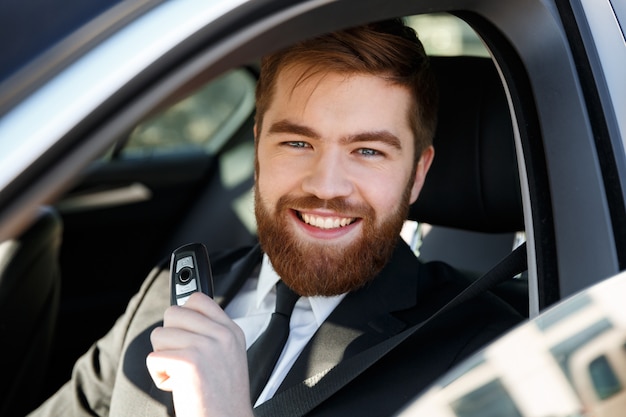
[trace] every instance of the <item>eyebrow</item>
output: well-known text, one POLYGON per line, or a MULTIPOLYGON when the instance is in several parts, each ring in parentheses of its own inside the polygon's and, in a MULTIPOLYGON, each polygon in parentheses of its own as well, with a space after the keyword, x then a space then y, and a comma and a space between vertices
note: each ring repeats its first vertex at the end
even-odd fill
POLYGON ((398 150, 402 150, 401 140, 395 135, 385 130, 380 131, 372 131, 364 132, 352 135, 342 138, 342 143, 370 142, 381 142, 386 144, 398 150))
MULTIPOLYGON (((395 135, 386 130, 381 130, 379 131, 368 131, 346 136, 341 138, 341 142, 345 144, 361 142, 381 142, 399 150, 402 150, 401 140, 395 135)), ((270 126, 268 133, 287 133, 314 139, 321 139, 321 135, 312 128, 295 123, 288 120, 280 120, 270 126)))
POLYGON ((301 125, 295 123, 287 120, 281 120, 271 125, 268 133, 284 133, 293 134, 310 138, 316 139, 320 139, 321 136, 311 128, 301 125))

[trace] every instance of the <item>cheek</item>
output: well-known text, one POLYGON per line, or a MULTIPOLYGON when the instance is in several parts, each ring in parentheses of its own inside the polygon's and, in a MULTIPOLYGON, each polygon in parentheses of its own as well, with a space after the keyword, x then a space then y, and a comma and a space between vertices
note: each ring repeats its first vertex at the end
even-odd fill
POLYGON ((263 200, 268 204, 273 204, 281 197, 287 193, 291 192, 297 184, 298 178, 298 173, 293 170, 290 166, 283 161, 282 160, 260 160, 258 167, 256 181, 259 193, 263 200))
POLYGON ((405 193, 408 180, 408 174, 400 176, 400 179, 398 175, 371 176, 366 179, 362 178, 359 182, 359 188, 364 199, 375 211, 378 218, 384 218, 396 212, 405 193))

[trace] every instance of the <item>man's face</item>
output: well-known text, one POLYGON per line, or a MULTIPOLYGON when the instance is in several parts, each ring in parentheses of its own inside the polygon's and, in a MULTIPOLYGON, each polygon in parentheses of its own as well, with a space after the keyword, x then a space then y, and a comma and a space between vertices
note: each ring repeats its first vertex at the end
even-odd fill
POLYGON ((279 75, 273 100, 263 117, 262 131, 257 132, 257 174, 255 189, 255 207, 260 242, 280 276, 287 284, 302 295, 333 295, 356 289, 374 277, 390 258, 409 206, 417 198, 433 155, 432 147, 425 151, 416 168, 414 162, 414 141, 408 118, 411 96, 405 88, 393 85, 379 77, 364 75, 318 74, 300 81, 301 71, 296 67, 284 70, 279 75))

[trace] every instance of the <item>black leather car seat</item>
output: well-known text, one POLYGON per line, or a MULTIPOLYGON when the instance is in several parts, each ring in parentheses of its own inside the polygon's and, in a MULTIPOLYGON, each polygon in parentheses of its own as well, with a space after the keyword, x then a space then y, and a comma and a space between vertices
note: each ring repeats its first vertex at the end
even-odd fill
POLYGON ((479 57, 433 57, 431 63, 439 83, 440 99, 437 128, 434 140, 435 158, 418 201, 412 207, 410 216, 431 224, 489 233, 518 231, 524 228, 518 170, 511 117, 503 86, 492 59, 479 57))
MULTIPOLYGON (((494 63, 490 58, 459 56, 455 57, 433 57, 431 63, 439 83, 440 99, 437 128, 434 140, 435 157, 418 200, 411 208, 409 219, 432 227, 423 238, 418 249, 420 258, 425 261, 438 260, 444 261, 477 277, 485 272, 513 250, 518 232, 524 232, 523 212, 513 130, 509 108, 504 89, 494 63)), ((499 286, 500 294, 523 314, 528 315, 527 282, 522 278, 499 286)))
POLYGON ((49 356, 55 325, 60 293, 60 274, 58 258, 62 236, 62 220, 53 208, 47 206, 41 208, 32 225, 17 238, 0 243, 0 366, 3 376, 0 380, 0 416, 19 416, 24 415, 38 404, 49 356))

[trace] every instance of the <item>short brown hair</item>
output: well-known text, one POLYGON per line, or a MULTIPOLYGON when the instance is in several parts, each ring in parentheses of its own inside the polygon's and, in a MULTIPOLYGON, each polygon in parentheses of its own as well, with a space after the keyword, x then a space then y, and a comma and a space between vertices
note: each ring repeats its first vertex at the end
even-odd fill
POLYGON ((335 72, 345 74, 369 74, 382 77, 394 84, 408 88, 414 98, 414 106, 409 111, 409 122, 415 137, 415 156, 417 161, 423 150, 431 144, 436 125, 438 95, 426 53, 414 30, 404 24, 401 19, 392 19, 334 32, 303 41, 264 57, 261 62, 260 76, 256 92, 257 112, 256 116, 257 128, 260 133, 263 117, 271 102, 279 72, 285 68, 297 65, 307 68, 301 79, 320 72, 335 72))

